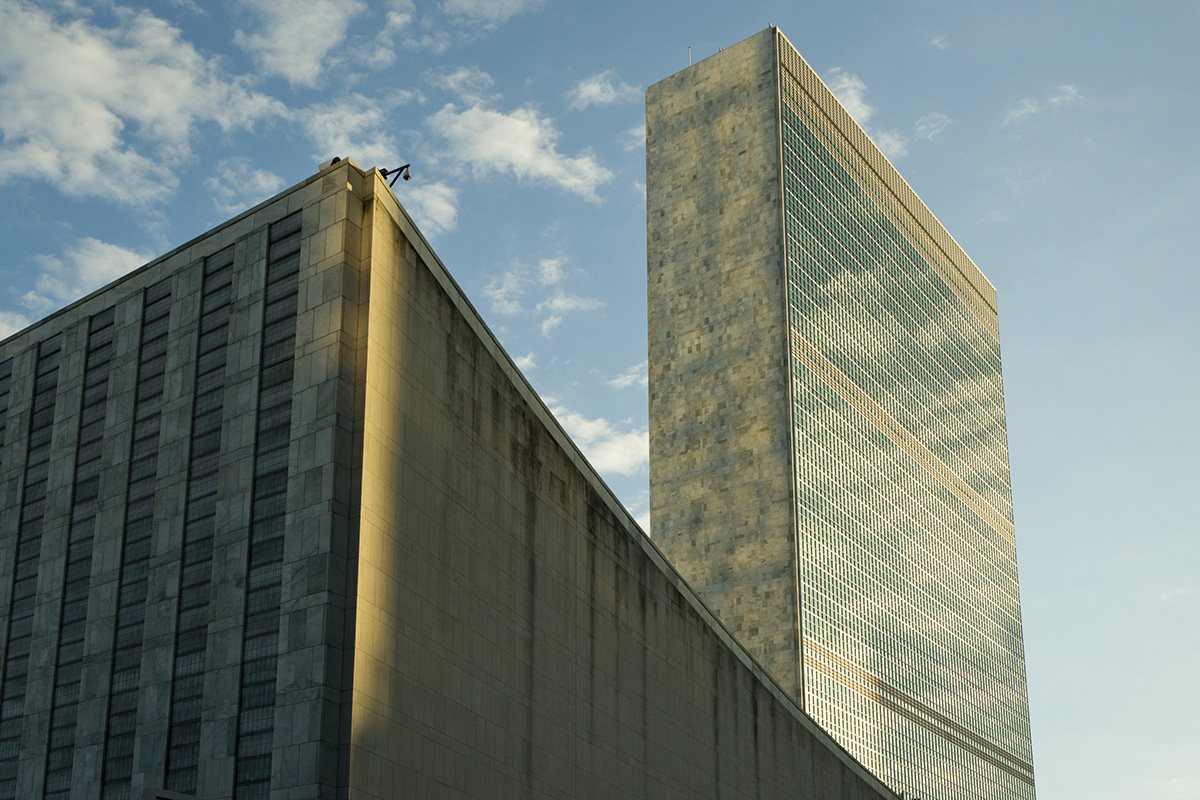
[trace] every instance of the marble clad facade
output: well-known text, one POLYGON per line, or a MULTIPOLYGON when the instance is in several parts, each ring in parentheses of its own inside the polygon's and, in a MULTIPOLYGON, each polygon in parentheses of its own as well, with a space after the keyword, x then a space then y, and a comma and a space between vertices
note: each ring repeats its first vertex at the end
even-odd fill
POLYGON ((653 539, 721 620, 811 716, 892 789, 931 800, 1035 797, 996 308, 995 290, 780 32, 770 28, 648 88, 646 100, 651 519, 653 539))

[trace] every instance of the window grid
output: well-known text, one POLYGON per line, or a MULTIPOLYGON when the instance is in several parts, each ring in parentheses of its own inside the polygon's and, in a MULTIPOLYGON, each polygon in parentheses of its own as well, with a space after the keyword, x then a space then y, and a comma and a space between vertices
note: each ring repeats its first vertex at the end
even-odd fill
POLYGON ((75 746, 75 735, 94 538, 96 530, 98 487, 102 465, 100 444, 103 439, 103 422, 108 398, 110 365, 113 351, 115 308, 110 308, 90 318, 84 373, 83 402, 80 414, 80 432, 76 454, 72 513, 68 536, 68 552, 63 587, 58 646, 44 793, 45 800, 64 800, 69 797, 75 746), (85 424, 94 418, 98 424, 85 424))
POLYGON ((197 792, 204 673, 211 592, 212 560, 224 396, 230 308, 232 302, 233 246, 205 260, 198 339, 189 462, 188 492, 185 513, 182 560, 165 771, 167 789, 192 794, 197 792))
POLYGON ((301 214, 297 212, 270 226, 269 237, 256 432, 255 460, 249 540, 247 592, 243 643, 235 775, 235 800, 265 800, 270 793, 273 730, 280 618, 280 602, 291 411, 295 329, 297 313, 301 214))
POLYGON ((59 372, 59 363, 63 337, 61 333, 39 344, 25 468, 23 491, 18 528, 14 570, 0 699, 0 800, 16 800, 24 704, 29 667, 35 594, 40 564, 43 524, 59 372))
POLYGON ((171 281, 168 277, 144 292, 136 396, 133 408, 133 428, 118 595, 118 607, 109 696, 110 712, 106 731, 102 778, 102 800, 130 800, 141 660, 157 466, 165 357, 171 300, 171 281))
POLYGON ((781 101, 788 321, 792 334, 792 385, 804 672, 805 710, 888 785, 933 800, 1033 796, 1029 733, 999 351, 993 323, 954 285, 915 232, 921 226, 895 222, 873 174, 854 150, 833 136, 819 106, 791 81, 785 52, 781 101), (941 466, 923 461, 866 413, 885 413, 934 456, 941 466))

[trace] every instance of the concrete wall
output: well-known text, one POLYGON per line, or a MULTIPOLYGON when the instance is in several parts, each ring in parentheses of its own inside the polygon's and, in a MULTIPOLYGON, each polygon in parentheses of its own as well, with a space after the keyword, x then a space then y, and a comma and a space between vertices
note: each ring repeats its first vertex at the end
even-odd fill
POLYGON ((791 695, 801 697, 799 630, 785 312, 777 68, 773 29, 762 32, 656 84, 647 91, 647 184, 651 534, 677 569, 791 695))
POLYGON ((426 797, 875 798, 892 796, 815 727, 715 621, 593 473, 486 329, 377 177, 366 189, 370 289, 363 444, 363 471, 349 785, 351 798, 426 797))

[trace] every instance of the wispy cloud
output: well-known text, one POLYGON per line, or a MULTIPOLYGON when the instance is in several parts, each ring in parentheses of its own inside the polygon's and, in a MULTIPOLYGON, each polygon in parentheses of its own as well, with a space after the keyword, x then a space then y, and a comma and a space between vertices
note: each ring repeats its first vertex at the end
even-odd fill
POLYGON ((1189 587, 1177 587, 1162 593, 1159 598, 1161 602, 1171 602, 1196 594, 1196 589, 1189 587))
POLYGON ((599 299, 585 297, 569 292, 564 285, 566 277, 563 259, 543 259, 535 266, 518 265, 491 279, 484 287, 483 294, 491 300, 492 313, 507 316, 530 315, 539 320, 538 327, 546 337, 564 321, 565 317, 573 312, 593 310, 605 307, 599 299))
POLYGON ((1016 125, 1024 122, 1035 115, 1046 109, 1067 104, 1074 104, 1083 102, 1084 98, 1073 85, 1064 84, 1049 93, 1042 99, 1024 98, 1011 110, 1006 114, 1002 121, 1002 126, 1016 125))
POLYGON ((16 178, 43 179, 68 195, 97 197, 131 205, 146 205, 169 197, 178 185, 173 169, 192 155, 192 142, 206 122, 226 131, 250 127, 257 121, 286 115, 286 109, 281 102, 248 88, 247 79, 226 76, 217 61, 203 58, 175 27, 149 13, 118 10, 119 26, 107 30, 80 18, 60 21, 47 11, 22 3, 2 2, 0 12, 0 184, 16 178))
POLYGON ((929 43, 933 47, 940 50, 945 50, 950 47, 949 38, 943 34, 939 34, 934 36, 933 36, 929 43))
POLYGON ((516 366, 523 372, 528 372, 536 368, 536 354, 532 352, 525 355, 517 357, 513 359, 516 366))
POLYGON ((431 86, 452 92, 467 104, 483 104, 494 100, 496 96, 488 93, 495 82, 490 75, 475 66, 460 66, 449 68, 435 69, 426 71, 423 77, 431 86))
POLYGON ((629 368, 616 377, 607 381, 608 385, 618 388, 627 388, 636 385, 643 387, 648 386, 648 362, 644 361, 629 368))
POLYGON ((594 468, 602 474, 609 473, 624 475, 634 475, 646 469, 648 464, 649 444, 648 429, 630 426, 623 429, 602 418, 590 418, 560 405, 552 405, 550 409, 571 438, 578 445, 594 468))
POLYGON ((35 287, 21 298, 21 303, 35 315, 42 316, 64 306, 109 283, 150 260, 153 254, 136 251, 86 236, 68 248, 61 256, 39 255, 34 260, 40 271, 35 283, 35 287))
POLYGON ((904 137, 894 130, 875 129, 868 124, 875 112, 875 108, 866 101, 866 85, 858 76, 841 68, 834 67, 825 75, 825 82, 846 110, 871 138, 883 153, 889 158, 897 158, 907 154, 907 143, 904 137))
POLYGON ((575 85, 568 93, 571 108, 581 110, 593 105, 608 105, 620 102, 629 102, 640 98, 641 90, 637 87, 617 82, 615 71, 610 69, 585 78, 575 85))
POLYGON ((216 169, 216 174, 206 179, 205 184, 212 193, 215 206, 223 213, 230 214, 238 213, 276 194, 284 185, 284 179, 271 172, 255 168, 248 158, 241 156, 219 160, 216 169))
POLYGON ((646 131, 644 122, 626 130, 620 137, 623 148, 626 152, 640 149, 644 149, 646 140, 646 131))
POLYGON ((917 120, 914 126, 915 132, 918 137, 927 141, 933 139, 951 125, 954 121, 945 115, 938 112, 932 112, 923 116, 917 120))
POLYGON ((374 69, 390 66, 395 60, 396 38, 410 28, 416 16, 416 9, 412 0, 391 0, 384 12, 383 23, 377 31, 371 47, 359 48, 361 56, 357 59, 359 63, 374 69))
POLYGON ((239 29, 235 33, 234 42, 255 56, 265 73, 281 75, 292 83, 311 87, 318 85, 327 55, 341 44, 353 19, 366 11, 366 4, 357 0, 241 0, 242 5, 248 8, 260 19, 261 27, 258 31, 249 33, 239 29))
POLYGON ((612 172, 602 165, 595 156, 586 150, 573 157, 558 152, 557 141, 560 135, 552 120, 542 116, 530 105, 507 112, 501 112, 477 103, 461 109, 456 104, 448 104, 428 119, 430 128, 446 141, 444 157, 472 170, 478 176, 510 172, 519 179, 554 185, 591 202, 599 202, 598 187, 612 180, 612 172))
POLYGON ((544 0, 442 0, 441 7, 443 11, 460 22, 484 28, 494 28, 520 13, 539 10, 544 5, 544 0))

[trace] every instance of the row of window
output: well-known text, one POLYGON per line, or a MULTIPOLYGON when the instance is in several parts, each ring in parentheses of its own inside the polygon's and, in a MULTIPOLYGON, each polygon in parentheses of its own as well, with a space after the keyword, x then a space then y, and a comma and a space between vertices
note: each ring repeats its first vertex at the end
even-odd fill
POLYGON ((270 226, 269 236, 256 439, 245 622, 244 628, 235 779, 235 800, 267 800, 270 794, 282 580, 282 569, 291 415, 300 250, 300 213, 296 213, 270 226))
POLYGON ((158 465, 158 452, 171 304, 171 279, 164 279, 144 292, 135 402, 133 408, 134 422, 126 500, 125 526, 118 594, 117 628, 110 687, 110 704, 127 710, 109 714, 103 768, 102 800, 130 800, 133 757, 148 581, 148 568, 158 465))
POLYGON ((67 562, 62 597, 58 650, 44 797, 48 800, 66 800, 70 794, 84 640, 101 474, 103 431, 108 399, 110 366, 114 348, 115 308, 110 308, 90 318, 84 372, 83 403, 80 413, 78 446, 76 451, 72 513, 69 525, 67 562))
POLYGON ((35 381, 35 393, 32 406, 22 501, 20 511, 3 674, 3 686, 0 690, 0 800, 16 800, 20 742, 32 638, 32 624, 40 558, 53 430, 53 420, 58 384, 62 333, 39 344, 35 381))
POLYGON ((166 763, 166 788, 194 795, 197 790, 200 755, 201 721, 211 590, 213 548, 226 378, 227 349, 232 289, 234 248, 231 246, 204 261, 189 461, 188 488, 184 524, 182 561, 166 763))

